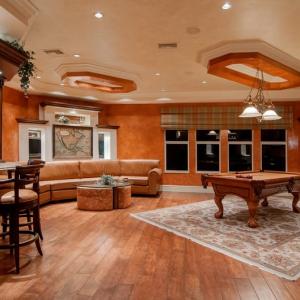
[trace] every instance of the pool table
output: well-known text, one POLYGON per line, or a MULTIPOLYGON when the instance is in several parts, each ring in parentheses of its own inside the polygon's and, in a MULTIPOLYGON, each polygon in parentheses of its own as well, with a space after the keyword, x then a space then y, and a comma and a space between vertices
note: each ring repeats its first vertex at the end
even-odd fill
POLYGON ((300 213, 300 209, 297 205, 299 200, 300 184, 300 174, 280 172, 262 171, 256 172, 223 173, 217 174, 202 174, 201 179, 203 187, 206 188, 210 182, 214 190, 215 195, 214 200, 219 210, 215 214, 216 218, 223 218, 223 206, 222 201, 225 196, 231 194, 236 195, 244 199, 247 204, 249 213, 248 226, 252 228, 259 226, 255 218, 256 212, 260 200, 262 200, 262 206, 267 206, 268 202, 267 197, 278 193, 287 191, 293 195, 292 208, 295 213, 300 213))

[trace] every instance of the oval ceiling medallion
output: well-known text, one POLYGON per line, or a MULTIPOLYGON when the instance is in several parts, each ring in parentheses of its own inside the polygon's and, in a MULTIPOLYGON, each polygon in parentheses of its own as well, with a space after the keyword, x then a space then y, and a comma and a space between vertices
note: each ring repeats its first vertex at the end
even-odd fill
POLYGON ((64 84, 74 87, 90 89, 97 90, 102 92, 111 93, 127 93, 133 91, 137 89, 136 83, 131 80, 117 77, 106 75, 93 72, 78 71, 76 72, 67 72, 62 75, 62 80, 64 84))

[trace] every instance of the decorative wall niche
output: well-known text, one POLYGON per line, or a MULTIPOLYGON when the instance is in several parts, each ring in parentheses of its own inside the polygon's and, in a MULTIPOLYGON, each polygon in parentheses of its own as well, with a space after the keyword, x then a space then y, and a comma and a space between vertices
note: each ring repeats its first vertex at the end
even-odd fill
POLYGON ((33 155, 40 155, 38 156, 45 161, 75 159, 117 159, 117 130, 114 128, 98 128, 97 126, 99 122, 98 117, 98 111, 79 109, 74 109, 65 107, 53 106, 48 106, 40 107, 39 120, 31 120, 35 123, 29 123, 30 120, 22 119, 19 120, 19 160, 26 161, 33 155), (89 128, 90 135, 88 147, 89 151, 80 155, 71 155, 57 152, 54 148, 54 128, 58 128, 58 126, 66 128, 68 132, 85 130, 85 128, 89 128), (41 145, 41 151, 39 152, 36 148, 37 144, 41 145), (42 120, 49 120, 47 122, 42 120))

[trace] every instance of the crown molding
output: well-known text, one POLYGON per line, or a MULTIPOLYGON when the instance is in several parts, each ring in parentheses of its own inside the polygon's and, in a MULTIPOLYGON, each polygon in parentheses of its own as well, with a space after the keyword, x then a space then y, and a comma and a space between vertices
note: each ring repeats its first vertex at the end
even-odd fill
POLYGON ((110 76, 118 77, 126 79, 131 80, 138 84, 141 80, 141 78, 136 74, 128 72, 111 67, 105 66, 101 66, 96 64, 90 63, 66 63, 59 65, 55 70, 55 72, 62 78, 65 73, 72 72, 89 72, 101 74, 105 75, 110 76))
POLYGON ((30 20, 38 13, 38 9, 37 8, 31 1, 27 0, 17 0, 19 1, 13 0, 0 0, 0 5, 12 15, 25 25, 27 26, 30 24, 30 20))
POLYGON ((197 62, 202 64, 206 68, 208 65, 209 61, 216 58, 230 53, 249 52, 258 52, 289 67, 298 71, 300 71, 300 60, 286 53, 266 42, 262 40, 252 39, 254 40, 226 41, 220 42, 198 52, 197 58, 197 62))

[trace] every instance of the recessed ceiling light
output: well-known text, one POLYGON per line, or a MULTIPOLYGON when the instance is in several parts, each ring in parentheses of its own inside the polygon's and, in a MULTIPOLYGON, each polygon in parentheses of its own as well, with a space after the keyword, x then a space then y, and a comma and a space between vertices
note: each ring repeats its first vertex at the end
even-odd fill
POLYGON ((93 15, 98 19, 101 19, 103 17, 103 13, 102 13, 98 11, 93 15))
POLYGON ((200 83, 204 84, 207 84, 207 81, 204 80, 200 83))
POLYGON ((225 2, 222 7, 223 10, 227 10, 231 8, 232 6, 229 2, 225 2))
POLYGON ((158 71, 157 73, 152 74, 155 76, 160 76, 161 75, 158 71))
POLYGON ((164 97, 156 99, 158 101, 171 101, 172 99, 171 98, 164 97))
POLYGON ((60 83, 61 87, 62 86, 66 85, 64 83, 60 83))
POLYGON ((98 98, 94 96, 84 96, 85 99, 94 100, 98 100, 98 98))
POLYGON ((37 79, 41 79, 41 76, 36 76, 37 79))
POLYGON ((127 98, 123 98, 118 101, 120 102, 131 102, 135 100, 128 98, 127 98))
POLYGON ((76 58, 80 58, 80 54, 74 54, 73 56, 76 58))
POLYGON ((0 75, 2 75, 2 71, 0 71, 0 75))
POLYGON ((50 92, 50 94, 59 95, 63 96, 67 94, 66 93, 58 91, 54 91, 50 92))
POLYGON ((161 92, 166 92, 168 90, 163 88, 162 87, 161 92))

